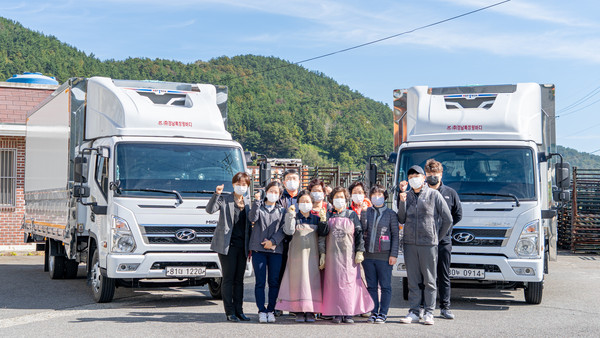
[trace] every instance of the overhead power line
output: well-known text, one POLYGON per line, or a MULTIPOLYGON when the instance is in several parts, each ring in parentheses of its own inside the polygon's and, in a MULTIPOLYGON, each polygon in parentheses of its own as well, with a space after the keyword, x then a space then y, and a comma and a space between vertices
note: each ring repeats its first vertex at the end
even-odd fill
MULTIPOLYGON (((584 103, 600 93, 600 86, 599 86, 588 93, 581 98, 579 99, 567 106, 558 110, 558 113, 562 113, 557 116, 557 117, 570 114, 574 112, 569 112, 567 111, 572 110, 578 108, 576 107, 584 103)), ((581 109, 576 110, 580 112, 581 109)), ((597 102, 599 101, 593 101, 595 102, 593 103, 597 102)), ((587 107, 590 105, 586 106, 587 107)))
POLYGON ((399 33, 350 47, 324 54, 276 67, 266 69, 235 77, 229 78, 232 79, 246 77, 288 67, 293 65, 297 65, 311 61, 331 56, 337 54, 342 53, 363 47, 408 34, 454 20, 479 12, 498 6, 511 1, 512 0, 505 0, 483 7, 451 17, 415 28, 399 33))

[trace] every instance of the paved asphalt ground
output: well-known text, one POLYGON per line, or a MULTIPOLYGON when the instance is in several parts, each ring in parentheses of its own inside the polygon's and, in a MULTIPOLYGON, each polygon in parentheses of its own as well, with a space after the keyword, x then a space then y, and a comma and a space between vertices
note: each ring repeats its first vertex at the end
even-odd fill
POLYGON ((435 326, 426 326, 419 324, 399 324, 398 319, 407 313, 407 303, 401 299, 401 279, 393 278, 394 295, 388 323, 382 325, 366 324, 364 318, 357 319, 357 324, 333 324, 329 321, 318 321, 314 324, 296 323, 289 316, 279 317, 276 324, 258 324, 253 292, 253 278, 247 278, 244 309, 253 321, 246 323, 226 323, 221 301, 213 300, 205 287, 152 289, 117 289, 114 302, 106 304, 94 304, 84 276, 84 267, 80 265, 79 278, 75 280, 50 280, 48 274, 43 272, 43 256, 0 256, 0 337, 28 336, 107 337, 213 336, 217 337, 247 336, 278 337, 311 336, 325 337, 334 336, 458 336, 462 337, 503 336, 543 336, 562 337, 585 336, 600 337, 600 256, 561 254, 557 262, 551 262, 550 273, 546 278, 543 302, 539 305, 525 304, 522 290, 453 289, 452 302, 456 319, 451 321, 436 317, 435 326))

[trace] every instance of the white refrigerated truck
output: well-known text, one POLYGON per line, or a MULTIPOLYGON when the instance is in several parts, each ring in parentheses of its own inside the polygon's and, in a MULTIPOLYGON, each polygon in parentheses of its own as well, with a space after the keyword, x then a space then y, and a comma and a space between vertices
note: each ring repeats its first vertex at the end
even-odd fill
MULTIPOLYGON (((514 85, 495 85, 434 88, 420 86, 394 91, 394 133, 395 153, 390 156, 395 165, 395 183, 406 180, 408 168, 415 164, 423 166, 428 159, 434 158, 444 166, 443 183, 457 190, 462 202, 463 218, 452 229, 451 277, 454 285, 512 288, 523 287, 527 303, 539 304, 542 299, 544 274, 548 272, 549 259, 556 259, 557 224, 556 219, 557 202, 568 199, 569 179, 569 167, 555 151, 555 89, 553 85, 542 85, 534 83, 521 83, 514 85), (553 167, 549 163, 549 159, 556 155, 562 160, 553 167), (555 186, 552 178, 556 175, 555 186)), ((405 277, 407 272, 402 254, 393 270, 395 275, 405 277)), ((407 299, 406 279, 404 279, 405 293, 407 299)))
POLYGON ((216 186, 224 183, 226 190, 232 191, 231 178, 237 172, 246 170, 247 155, 226 130, 227 104, 227 87, 203 84, 118 80, 100 77, 70 79, 29 114, 27 119, 25 189, 26 211, 23 224, 26 242, 36 242, 45 247, 45 268, 53 279, 76 277, 79 264, 86 263, 88 279, 96 302, 110 302, 116 286, 185 285, 191 286, 208 284, 213 297, 220 297, 220 265, 217 254, 209 249, 218 215, 207 215, 205 207, 216 186))

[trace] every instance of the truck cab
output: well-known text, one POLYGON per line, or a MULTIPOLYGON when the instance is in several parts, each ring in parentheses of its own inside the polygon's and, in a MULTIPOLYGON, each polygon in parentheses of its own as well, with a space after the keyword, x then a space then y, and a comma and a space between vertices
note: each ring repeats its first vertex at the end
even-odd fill
MULTIPOLYGON (((220 297, 220 263, 217 254, 209 249, 219 214, 208 215, 205 208, 216 187, 224 183, 224 192, 233 192, 231 178, 238 172, 246 171, 247 156, 239 143, 235 142, 225 128, 227 88, 208 84, 192 84, 146 81, 115 80, 101 77, 71 79, 56 91, 50 98, 31 113, 28 120, 26 182, 26 217, 24 223, 28 241, 43 242, 46 246, 46 266, 53 278, 73 277, 73 265, 76 275, 78 263, 86 263, 89 280, 96 302, 112 301, 115 286, 187 285, 191 286, 208 284, 213 297, 220 297)), ((248 263, 246 275, 252 272, 248 263)))
MULTIPOLYGON (((554 86, 531 83, 521 83, 514 85, 477 86, 434 88, 420 86, 394 92, 395 134, 396 154, 395 183, 406 180, 408 168, 415 164, 423 166, 428 159, 432 158, 442 163, 444 169, 441 183, 456 190, 462 202, 463 218, 451 229, 452 253, 450 275, 455 286, 462 284, 501 287, 524 287, 525 298, 528 303, 540 303, 542 298, 544 274, 548 272, 549 259, 556 257, 556 242, 557 238, 556 209, 566 194, 561 194, 560 188, 568 187, 563 181, 568 178, 568 165, 559 162, 554 169, 549 163, 549 159, 559 155, 555 153, 554 116, 554 86), (552 183, 555 169, 561 175, 560 187, 552 183)), ((402 254, 393 271, 396 276, 407 276, 402 254)), ((395 208, 397 194, 393 194, 395 208)))

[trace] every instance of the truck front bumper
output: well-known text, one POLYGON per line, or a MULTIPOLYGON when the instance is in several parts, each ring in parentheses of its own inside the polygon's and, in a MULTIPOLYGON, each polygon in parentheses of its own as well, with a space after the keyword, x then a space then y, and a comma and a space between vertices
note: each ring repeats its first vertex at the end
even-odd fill
MULTIPOLYGON (((544 272, 543 259, 509 259, 503 256, 469 255, 452 255, 451 262, 451 267, 461 268, 467 266, 475 268, 483 268, 486 270, 484 279, 472 279, 474 280, 516 282, 537 282, 542 281, 544 272), (514 270, 520 271, 531 269, 529 274, 519 274, 514 270)), ((406 270, 404 262, 404 256, 400 255, 397 262, 393 268, 393 276, 406 277, 406 270)))
POLYGON ((131 279, 157 279, 174 278, 172 277, 167 277, 165 267, 170 265, 177 266, 185 266, 187 262, 191 266, 206 266, 206 274, 201 278, 215 278, 222 277, 220 268, 220 264, 217 253, 210 252, 204 253, 175 253, 161 252, 163 253, 129 254, 109 254, 106 258, 106 273, 109 278, 131 279))

